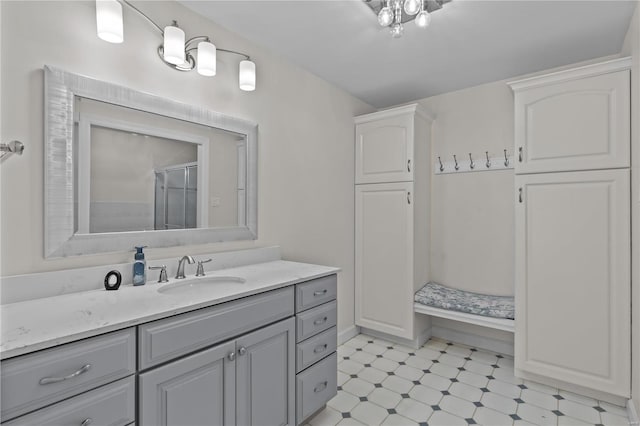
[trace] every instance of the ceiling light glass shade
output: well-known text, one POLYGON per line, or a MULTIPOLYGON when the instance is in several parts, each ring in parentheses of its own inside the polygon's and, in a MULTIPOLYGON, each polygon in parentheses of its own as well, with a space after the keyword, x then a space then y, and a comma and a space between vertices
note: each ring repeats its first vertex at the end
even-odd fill
POLYGON ((419 27, 424 28, 428 26, 431 21, 431 15, 428 11, 424 10, 423 10, 416 16, 415 21, 416 25, 419 27))
POLYGON ((197 44, 197 69, 198 73, 204 76, 216 76, 216 46, 209 42, 204 41, 197 44))
POLYGON ((185 32, 176 26, 168 26, 164 28, 164 35, 163 52, 164 60, 175 65, 181 65, 185 63, 185 32))
POLYGON ((390 29, 390 30, 392 37, 397 38, 401 37, 403 35, 404 31, 403 25, 400 23, 395 23, 397 24, 392 25, 390 29))
POLYGON ((239 88, 244 91, 254 91, 256 87, 256 72, 255 63, 249 60, 244 60, 240 62, 239 69, 239 88))
POLYGON ((123 22, 122 5, 116 0, 96 0, 96 10, 97 32, 98 37, 103 40, 112 43, 123 43, 123 22))
POLYGON ((419 0, 405 0, 404 3, 404 11, 409 15, 414 15, 420 11, 421 7, 421 1, 419 0))
POLYGON ((380 11, 378 15, 378 21, 379 25, 385 27, 390 25, 393 21, 393 13, 391 9, 387 5, 380 10, 380 11))

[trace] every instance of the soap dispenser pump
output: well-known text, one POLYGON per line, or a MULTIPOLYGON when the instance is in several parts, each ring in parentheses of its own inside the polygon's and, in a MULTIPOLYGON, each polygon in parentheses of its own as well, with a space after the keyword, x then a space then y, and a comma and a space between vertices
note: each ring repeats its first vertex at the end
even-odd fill
POLYGON ((135 261, 133 265, 133 285, 135 286, 144 285, 146 281, 146 265, 145 256, 142 250, 147 246, 135 246, 136 252, 134 256, 135 261))

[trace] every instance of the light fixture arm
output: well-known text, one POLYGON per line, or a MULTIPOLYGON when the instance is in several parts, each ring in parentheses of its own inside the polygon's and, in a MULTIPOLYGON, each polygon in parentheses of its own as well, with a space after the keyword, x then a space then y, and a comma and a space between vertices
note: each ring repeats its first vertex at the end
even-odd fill
POLYGON ((164 30, 149 17, 144 13, 128 1, 126 0, 116 0, 119 2, 127 6, 132 9, 147 20, 150 23, 159 31, 161 35, 164 35, 164 30))

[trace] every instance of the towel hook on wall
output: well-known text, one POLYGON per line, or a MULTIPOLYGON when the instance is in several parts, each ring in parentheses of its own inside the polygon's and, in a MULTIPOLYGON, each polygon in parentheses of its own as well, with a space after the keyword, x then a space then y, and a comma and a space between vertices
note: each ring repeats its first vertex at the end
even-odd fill
POLYGON ((505 160, 504 162, 504 166, 507 167, 509 166, 509 160, 507 155, 507 151, 508 150, 504 149, 504 156, 505 160))
POLYGON ((470 164, 470 168, 472 171, 475 167, 475 164, 472 158, 472 154, 470 153, 469 152, 470 164))
POLYGON ((439 168, 440 172, 443 172, 444 171, 444 167, 442 161, 441 162, 441 158, 439 155, 438 160, 440 165, 439 168))
POLYGON ((488 151, 485 152, 486 156, 486 162, 485 164, 487 168, 490 168, 491 166, 491 162, 489 158, 488 151))
POLYGON ((454 167, 456 171, 459 170, 459 165, 457 161, 456 155, 454 153, 453 156, 455 164, 455 167, 454 167))

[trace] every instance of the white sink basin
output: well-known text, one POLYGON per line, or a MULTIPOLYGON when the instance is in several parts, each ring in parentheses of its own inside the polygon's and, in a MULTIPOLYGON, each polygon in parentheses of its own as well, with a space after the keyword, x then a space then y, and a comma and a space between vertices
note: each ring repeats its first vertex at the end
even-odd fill
POLYGON ((160 294, 183 294, 189 292, 201 292, 213 290, 222 285, 234 285, 243 284, 247 281, 241 277, 225 276, 216 276, 212 277, 205 277, 185 280, 164 285, 157 290, 160 294))

